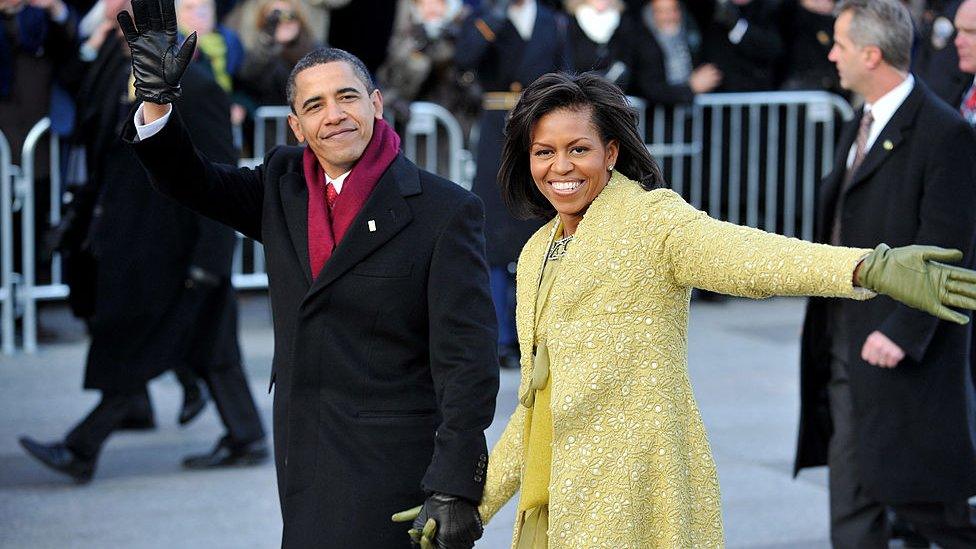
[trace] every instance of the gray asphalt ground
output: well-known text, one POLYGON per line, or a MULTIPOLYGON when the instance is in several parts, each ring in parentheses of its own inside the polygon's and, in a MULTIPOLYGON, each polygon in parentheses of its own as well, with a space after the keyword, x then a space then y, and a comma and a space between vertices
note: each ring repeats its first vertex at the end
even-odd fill
MULTIPOLYGON (((57 440, 97 402, 97 394, 80 390, 86 346, 83 328, 60 306, 47 306, 42 312, 42 346, 38 354, 0 357, 0 548, 273 548, 279 545, 281 527, 273 465, 195 473, 182 470, 179 461, 186 454, 209 449, 223 431, 212 404, 199 420, 183 429, 175 421, 182 393, 170 373, 150 384, 158 427, 152 432, 114 434, 104 449, 93 483, 80 487, 34 462, 19 447, 16 437, 26 433, 42 440, 57 440)), ((798 344, 803 303, 799 298, 762 301, 734 300, 722 305, 695 303, 690 328, 690 370, 718 466, 728 547, 799 549, 828 547, 826 471, 821 468, 792 479, 791 469, 798 414, 798 344)), ((251 385, 266 424, 270 426, 271 398, 266 391, 272 351, 271 323, 266 300, 260 293, 242 297, 241 338, 251 385)), ((489 434, 489 446, 497 439, 516 403, 517 373, 503 370, 496 417, 489 434)), ((509 544, 514 510, 514 501, 489 525, 478 549, 506 548, 509 544)))

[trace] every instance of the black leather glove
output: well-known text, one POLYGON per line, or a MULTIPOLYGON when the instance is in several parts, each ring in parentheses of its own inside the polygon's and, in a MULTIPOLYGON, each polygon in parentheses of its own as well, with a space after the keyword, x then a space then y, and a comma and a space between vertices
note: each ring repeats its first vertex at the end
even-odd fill
POLYGON ((117 18, 130 49, 135 83, 136 99, 159 104, 170 104, 181 95, 180 81, 193 55, 197 38, 196 32, 192 33, 177 51, 177 25, 173 0, 131 0, 135 22, 127 11, 121 11, 117 18))
MULTIPOLYGON (((440 493, 435 493, 429 496, 413 520, 410 532, 413 544, 436 549, 471 549, 483 533, 483 525, 477 506, 462 498, 440 493)), ((406 519, 416 511, 416 509, 394 515, 394 522, 406 519)))

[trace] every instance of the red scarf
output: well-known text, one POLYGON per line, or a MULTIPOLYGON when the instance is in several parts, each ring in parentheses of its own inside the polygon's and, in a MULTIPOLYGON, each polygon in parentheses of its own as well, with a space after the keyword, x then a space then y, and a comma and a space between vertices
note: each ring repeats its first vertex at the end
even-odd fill
POLYGON ((400 138, 383 119, 374 120, 373 136, 362 155, 346 178, 330 215, 326 205, 325 190, 326 182, 325 175, 310 147, 306 146, 303 155, 303 168, 308 191, 308 250, 312 278, 316 278, 362 208, 381 177, 399 153, 400 138))

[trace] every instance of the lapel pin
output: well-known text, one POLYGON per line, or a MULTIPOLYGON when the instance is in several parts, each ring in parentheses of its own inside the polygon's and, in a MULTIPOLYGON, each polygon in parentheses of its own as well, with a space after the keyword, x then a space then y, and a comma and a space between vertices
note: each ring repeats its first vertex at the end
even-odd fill
POLYGON ((883 143, 883 148, 887 151, 889 151, 893 150, 894 146, 893 142, 890 140, 885 140, 883 143))
POLYGON ((376 232, 377 229, 375 220, 370 219, 372 220, 368 220, 367 224, 369 232, 376 232))

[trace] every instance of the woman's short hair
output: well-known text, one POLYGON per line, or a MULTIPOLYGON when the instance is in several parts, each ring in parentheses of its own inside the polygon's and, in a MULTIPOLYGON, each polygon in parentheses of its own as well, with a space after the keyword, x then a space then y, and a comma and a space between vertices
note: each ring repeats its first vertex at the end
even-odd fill
POLYGON ((521 218, 549 218, 557 213, 535 185, 529 168, 529 152, 532 130, 539 119, 552 112, 563 109, 573 110, 590 109, 592 121, 605 145, 615 139, 620 146, 614 169, 649 190, 663 186, 664 181, 660 168, 649 152, 638 132, 638 116, 619 87, 595 73, 573 74, 554 72, 542 76, 527 87, 506 122, 504 143, 498 181, 503 198, 513 214, 521 218))

